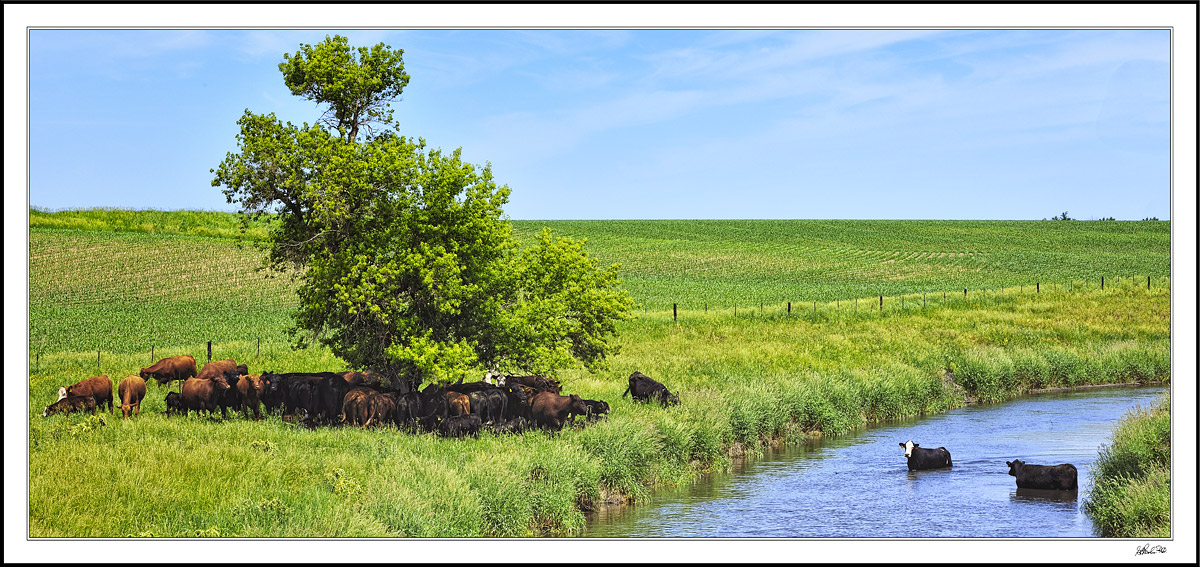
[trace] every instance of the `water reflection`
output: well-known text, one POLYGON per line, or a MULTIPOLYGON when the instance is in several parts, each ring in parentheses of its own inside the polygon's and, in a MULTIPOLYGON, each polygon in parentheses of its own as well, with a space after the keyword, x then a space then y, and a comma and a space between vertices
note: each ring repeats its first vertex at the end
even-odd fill
POLYGON ((1078 490, 1066 491, 1017 488, 1011 495, 1011 499, 1015 502, 1019 501, 1028 502, 1045 502, 1076 503, 1078 499, 1078 490))
POLYGON ((1090 467, 1117 420, 1131 407, 1151 405, 1162 388, 1136 388, 1053 394, 1026 398, 1002 405, 968 407, 928 418, 898 422, 769 453, 732 474, 715 474, 691 487, 656 494, 650 504, 603 509, 590 520, 584 537, 1094 537, 1091 521, 1083 512, 1077 498, 1091 489, 1090 467), (1071 462, 1079 469, 1079 490, 1070 493, 1017 490, 1004 462, 1015 458, 1035 462, 1071 462), (928 447, 945 446, 954 456, 953 468, 910 472, 898 443, 909 439, 928 447))

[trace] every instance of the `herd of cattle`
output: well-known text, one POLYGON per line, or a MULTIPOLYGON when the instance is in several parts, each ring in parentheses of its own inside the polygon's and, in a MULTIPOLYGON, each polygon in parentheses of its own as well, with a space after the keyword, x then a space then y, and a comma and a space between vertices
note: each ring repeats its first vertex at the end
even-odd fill
MULTIPOLYGON (((1074 491, 1078 488, 1076 467, 1070 463, 1050 466, 1029 464, 1017 459, 1005 464, 1010 467, 1008 474, 1015 477, 1017 488, 1024 489, 1066 491, 1074 491)), ((946 468, 952 467, 951 455, 945 447, 934 449, 921 448, 918 444, 910 440, 899 444, 904 450, 904 454, 907 459, 907 466, 910 471, 946 468)))
MULTIPOLYGON (((426 431, 449 437, 474 436, 485 426, 498 433, 516 433, 535 427, 557 432, 580 415, 589 423, 610 412, 607 402, 562 394, 559 382, 539 376, 490 375, 478 382, 428 386, 418 392, 384 388, 382 377, 372 372, 265 373, 251 376, 247 367, 231 359, 209 362, 197 373, 194 356, 184 355, 167 358, 122 380, 116 390, 124 418, 140 414, 140 403, 146 394, 146 379, 154 379, 162 386, 180 380, 180 391, 166 394, 167 413, 212 412, 240 408, 246 419, 252 410, 256 420, 261 420, 260 405, 270 411, 282 408, 283 417, 297 416, 309 425, 343 423, 361 426, 392 424, 405 429, 426 431)), ((112 383, 107 376, 96 376, 59 389, 59 400, 45 408, 43 416, 82 411, 94 412, 106 403, 108 411, 115 412, 112 383)), ((1019 488, 1069 491, 1077 489, 1077 470, 1071 463, 1045 467, 1016 460, 1006 463, 1019 488)), ((901 443, 909 471, 952 468, 952 457, 946 448, 926 449, 911 441, 901 443)), ((622 397, 630 395, 637 401, 656 401, 665 406, 677 404, 680 400, 662 384, 639 372, 632 373, 622 397)))
MULTIPOLYGON (((281 409, 284 419, 299 419, 308 425, 344 423, 361 426, 392 424, 405 429, 433 432, 447 437, 475 436, 485 426, 498 433, 517 433, 537 426, 555 432, 582 415, 587 423, 603 417, 610 411, 607 402, 562 394, 559 382, 539 376, 489 375, 482 381, 447 385, 431 385, 417 392, 385 387, 381 376, 372 372, 265 373, 253 376, 247 367, 229 359, 209 362, 198 372, 192 355, 170 357, 121 380, 116 393, 125 419, 140 414, 140 404, 146 393, 146 380, 153 379, 163 386, 179 380, 181 390, 166 394, 167 415, 220 411, 225 418, 228 409, 241 410, 246 419, 252 410, 256 420, 261 420, 261 405, 269 411, 281 409)), ((106 376, 95 376, 59 389, 59 400, 45 408, 43 416, 81 411, 95 411, 106 404, 109 412, 115 412, 112 381, 106 376)), ((624 393, 639 401, 656 401, 665 406, 679 403, 677 397, 661 384, 639 372, 634 372, 624 393)))

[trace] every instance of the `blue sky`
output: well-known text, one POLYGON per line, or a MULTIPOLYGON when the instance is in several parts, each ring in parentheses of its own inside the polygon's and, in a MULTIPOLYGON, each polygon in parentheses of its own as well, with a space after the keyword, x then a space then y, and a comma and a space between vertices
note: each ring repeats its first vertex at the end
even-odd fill
POLYGON ((459 147, 471 163, 491 162, 496 181, 513 189, 506 211, 512 219, 731 218, 1045 219, 1067 210, 1072 218, 1170 219, 1170 32, 1163 30, 353 30, 32 30, 29 34, 29 203, 47 209, 86 207, 231 210, 209 172, 235 147, 236 121, 245 108, 297 123, 316 121, 321 109, 288 93, 277 67, 284 54, 338 32, 355 45, 386 43, 402 50, 411 81, 394 107, 402 132, 447 150, 459 147))

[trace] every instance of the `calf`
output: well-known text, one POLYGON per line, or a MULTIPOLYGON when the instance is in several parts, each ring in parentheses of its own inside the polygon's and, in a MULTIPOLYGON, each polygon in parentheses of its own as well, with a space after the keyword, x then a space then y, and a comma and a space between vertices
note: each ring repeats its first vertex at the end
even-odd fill
POLYGON ((450 416, 440 421, 437 426, 437 431, 438 435, 446 437, 463 437, 469 435, 477 438, 478 433, 482 426, 482 423, 478 415, 472 414, 463 414, 465 415, 450 416))
POLYGON ((139 376, 128 375, 118 384, 118 396, 121 401, 121 407, 124 419, 128 419, 133 412, 136 415, 140 416, 140 403, 146 393, 146 382, 139 376))
POLYGON ((96 414, 97 405, 93 396, 67 396, 46 407, 43 414, 43 418, 58 413, 66 414, 79 411, 89 411, 93 414, 96 414))
POLYGON ((160 386, 168 384, 172 381, 182 381, 197 375, 195 359, 192 355, 179 355, 181 356, 168 357, 160 360, 149 368, 141 368, 138 376, 144 380, 153 378, 160 386))
POLYGON ((166 414, 170 415, 173 413, 186 413, 186 410, 183 404, 180 393, 174 392, 170 392, 165 396, 166 414))
POLYGON ((587 421, 591 421, 599 419, 609 413, 610 409, 608 404, 601 400, 596 400, 584 399, 583 401, 587 408, 587 412, 585 414, 587 421))
POLYGON ((193 410, 200 412, 206 412, 211 416, 214 411, 220 407, 222 397, 229 386, 222 375, 212 379, 190 378, 184 381, 180 397, 182 403, 184 415, 193 410))
POLYGON ((1062 464, 1050 466, 1028 464, 1019 460, 1005 463, 1009 466, 1009 475, 1016 477, 1017 488, 1045 490, 1073 491, 1078 489, 1076 467, 1071 464, 1062 464))
POLYGON ((492 428, 495 433, 520 433, 525 431, 530 427, 530 422, 523 417, 516 417, 495 425, 492 428))
POLYGON ((623 392, 622 397, 631 394, 633 399, 637 401, 645 401, 654 399, 664 406, 678 404, 678 397, 673 394, 662 384, 639 372, 636 371, 629 376, 627 389, 623 392))
POLYGON ((567 418, 573 415, 584 415, 587 411, 587 407, 578 395, 563 396, 548 392, 543 392, 534 397, 531 404, 534 423, 541 427, 555 431, 561 430, 567 418))
POLYGON ((249 415, 249 409, 252 408, 257 422, 261 420, 260 405, 260 400, 264 391, 264 386, 259 375, 245 375, 240 377, 237 386, 238 391, 244 418, 248 419, 249 415))
POLYGON ((904 454, 907 459, 907 466, 910 471, 947 468, 952 466, 951 455, 943 446, 936 449, 930 449, 920 448, 918 444, 910 440, 899 444, 904 450, 904 454))
POLYGON ((69 386, 62 387, 59 391, 59 400, 71 396, 92 396, 98 408, 107 402, 109 412, 115 413, 113 402, 113 385, 107 375, 88 378, 69 386))

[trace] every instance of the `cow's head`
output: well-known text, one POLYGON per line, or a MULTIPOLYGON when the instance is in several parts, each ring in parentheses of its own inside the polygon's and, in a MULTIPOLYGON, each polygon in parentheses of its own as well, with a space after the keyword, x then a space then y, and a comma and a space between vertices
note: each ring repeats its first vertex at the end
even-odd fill
POLYGON ((1014 459, 1015 460, 1010 462, 1006 461, 1006 465, 1010 467, 1008 474, 1012 476, 1017 476, 1017 475, 1023 467, 1025 463, 1022 461, 1014 459))
POLYGON ((139 377, 143 379, 144 380, 151 378, 151 373, 146 370, 148 369, 142 368, 139 372, 139 377))
POLYGON ((47 417, 52 414, 59 412, 59 404, 55 403, 50 405, 46 407, 41 417, 47 417))
POLYGON ((58 391, 58 396, 57 400, 61 400, 67 397, 68 393, 68 388, 64 386, 65 387, 60 387, 58 391))
POLYGON ((898 444, 904 448, 904 454, 906 458, 911 458, 913 449, 920 446, 918 444, 913 442, 911 440, 898 444))

